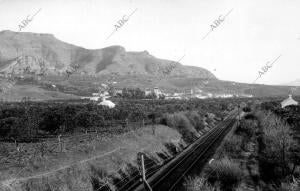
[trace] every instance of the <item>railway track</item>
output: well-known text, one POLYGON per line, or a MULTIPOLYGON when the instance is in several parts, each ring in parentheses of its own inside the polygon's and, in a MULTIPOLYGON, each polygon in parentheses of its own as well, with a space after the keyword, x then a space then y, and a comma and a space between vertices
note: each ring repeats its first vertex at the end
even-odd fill
MULTIPOLYGON (((147 181, 151 187, 153 191, 159 190, 168 191, 175 190, 188 172, 195 166, 199 160, 206 160, 209 152, 216 143, 222 139, 236 122, 236 118, 238 114, 237 110, 233 110, 225 119, 209 132, 200 138, 192 144, 186 149, 165 165, 161 167, 157 167, 157 169, 153 170, 146 169, 146 175, 147 181)), ((137 180, 132 180, 136 182, 129 183, 118 190, 125 191, 129 191, 133 190, 140 191, 145 190, 143 185, 137 180)))

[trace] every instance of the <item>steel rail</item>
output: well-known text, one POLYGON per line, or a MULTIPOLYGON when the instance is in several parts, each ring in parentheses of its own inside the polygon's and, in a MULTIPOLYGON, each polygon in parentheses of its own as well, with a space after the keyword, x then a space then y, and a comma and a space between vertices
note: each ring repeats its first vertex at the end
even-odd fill
MULTIPOLYGON (((210 148, 220 137, 227 129, 227 128, 222 129, 218 127, 217 131, 213 132, 206 140, 202 142, 202 144, 199 143, 195 149, 194 148, 192 153, 191 151, 185 158, 181 160, 176 164, 175 164, 173 168, 171 169, 160 178, 159 179, 154 181, 155 180, 149 181, 151 186, 155 191, 157 189, 155 189, 158 185, 162 183, 164 184, 169 183, 169 187, 170 185, 172 187, 167 190, 172 190, 175 186, 183 177, 184 176, 180 175, 179 178, 174 177, 175 182, 169 182, 163 181, 169 176, 175 176, 179 174, 183 174, 184 175, 191 169, 192 165, 199 160, 199 158, 203 157, 210 148), (189 160, 185 160, 187 159, 191 159, 193 157, 192 164, 190 164, 189 160), (174 171, 178 168, 179 172, 174 173, 174 171), (153 183, 153 184, 150 183, 154 182, 153 183), (194 152, 197 151, 199 152, 194 152), (195 155, 194 157, 192 156, 195 155)), ((227 122, 226 120, 226 125, 230 125, 232 122, 230 118, 227 122)))
MULTIPOLYGON (((201 157, 205 155, 211 146, 216 143, 219 139, 218 138, 220 137, 215 137, 215 138, 198 156, 185 170, 182 175, 179 179, 177 179, 175 183, 172 183, 172 187, 168 190, 170 191, 174 189, 176 185, 180 182, 187 172, 189 172, 191 168, 195 165, 196 162, 200 160, 201 157)), ((223 131, 222 131, 220 135, 221 137, 227 130, 227 129, 223 131)), ((231 121, 231 124, 228 125, 230 125, 234 123, 234 121, 231 121)))

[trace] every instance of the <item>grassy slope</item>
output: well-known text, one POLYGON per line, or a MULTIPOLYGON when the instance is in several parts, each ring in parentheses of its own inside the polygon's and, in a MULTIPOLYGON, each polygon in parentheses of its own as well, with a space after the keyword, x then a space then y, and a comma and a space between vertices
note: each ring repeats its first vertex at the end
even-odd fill
POLYGON ((10 168, 2 172, 1 178, 8 177, 7 175, 10 174, 12 178, 16 178, 32 176, 33 177, 20 179, 12 182, 8 180, 1 183, 7 185, 2 187, 2 189, 8 188, 9 185, 18 190, 63 190, 70 191, 83 190, 87 191, 95 189, 95 183, 93 186, 93 180, 97 179, 99 182, 103 182, 104 177, 114 174, 117 178, 119 175, 115 173, 118 168, 123 167, 123 171, 127 172, 128 165, 137 166, 136 161, 138 151, 143 152, 158 162, 163 160, 156 153, 162 153, 171 156, 170 152, 165 146, 168 142, 178 146, 179 143, 185 145, 181 138, 181 135, 175 130, 165 126, 157 126, 155 136, 153 135, 150 127, 137 130, 135 132, 123 135, 119 137, 104 138, 99 141, 92 141, 77 147, 77 149, 71 149, 65 153, 51 154, 47 154, 42 161, 40 158, 30 163, 17 177, 16 175, 22 168, 10 168), (104 154, 110 151, 115 151, 110 153, 104 154), (77 161, 83 161, 80 163, 77 161))
POLYGON ((80 97, 73 95, 60 92, 52 91, 48 91, 40 88, 36 86, 30 85, 15 85, 10 89, 8 89, 5 93, 1 94, 1 98, 4 100, 15 101, 19 101, 24 97, 31 97, 29 98, 33 101, 43 100, 60 99, 76 99, 80 97))

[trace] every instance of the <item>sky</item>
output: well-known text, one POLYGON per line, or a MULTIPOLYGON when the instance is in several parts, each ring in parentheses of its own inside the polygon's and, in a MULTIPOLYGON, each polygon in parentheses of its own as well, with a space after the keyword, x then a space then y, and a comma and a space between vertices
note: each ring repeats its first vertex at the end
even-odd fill
POLYGON ((299 52, 300 48, 300 0, 165 0, 42 0, 0 0, 0 31, 5 30, 19 31, 19 26, 23 20, 37 13, 21 32, 48 33, 63 41, 89 49, 98 49, 114 45, 121 45, 128 51, 142 51, 146 50, 152 55, 158 58, 168 59, 177 61, 181 58, 180 62, 184 65, 191 65, 205 68, 212 72, 218 79, 240 82, 266 84, 280 84, 300 79, 300 56, 299 52), (127 19, 121 27, 117 22, 123 18, 127 19), (219 18, 222 20, 217 25, 213 22, 219 18), (263 72, 262 67, 267 65, 270 66, 263 72), (115 25, 119 26, 117 30, 115 25))

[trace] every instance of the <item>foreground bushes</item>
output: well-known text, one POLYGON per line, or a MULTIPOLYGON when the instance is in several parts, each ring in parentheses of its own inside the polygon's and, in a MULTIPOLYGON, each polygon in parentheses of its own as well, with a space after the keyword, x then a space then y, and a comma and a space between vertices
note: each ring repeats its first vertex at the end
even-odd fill
POLYGON ((300 189, 300 179, 297 179, 293 178, 292 181, 291 181, 287 183, 282 183, 281 186, 279 190, 282 191, 299 191, 300 189))
POLYGON ((186 112, 185 115, 189 120, 190 122, 197 131, 201 130, 206 126, 203 123, 204 118, 203 115, 199 114, 199 112, 195 111, 188 111, 190 112, 186 112))
POLYGON ((185 141, 190 142, 194 141, 196 137, 195 136, 197 133, 196 129, 194 127, 191 123, 189 119, 182 113, 176 113, 174 114, 164 114, 161 120, 161 122, 162 124, 176 129, 180 133, 182 134, 185 141))
POLYGON ((184 185, 186 190, 187 191, 220 191, 220 190, 219 186, 215 185, 213 186, 209 183, 208 182, 205 178, 201 177, 196 177, 194 178, 188 177, 184 185))
POLYGON ((234 135, 235 136, 226 137, 223 142, 222 148, 219 149, 216 155, 218 159, 227 157, 235 159, 237 159, 241 157, 241 153, 242 149, 241 150, 243 143, 243 138, 242 136, 234 135))
POLYGON ((273 114, 269 112, 268 113, 260 112, 258 114, 261 124, 261 129, 262 133, 260 139, 262 145, 261 148, 259 161, 260 163, 260 170, 261 178, 267 183, 274 183, 278 186, 280 186, 281 182, 288 178, 286 177, 300 175, 297 171, 299 164, 300 158, 300 150, 292 136, 292 131, 290 127, 273 114))
POLYGON ((186 191, 232 191, 239 190, 239 186, 241 181, 243 177, 243 173, 238 163, 234 162, 234 160, 226 158, 222 158, 224 159, 216 160, 212 161, 212 162, 209 166, 208 173, 207 171, 208 177, 206 178, 200 176, 193 178, 190 177, 186 179, 184 186, 185 186, 186 191))
POLYGON ((209 172, 209 181, 212 182, 219 182, 222 190, 232 190, 238 186, 242 179, 243 175, 243 173, 239 164, 232 159, 226 158, 222 158, 224 159, 216 160, 212 161, 212 162, 209 167, 208 174, 209 172))
POLYGON ((252 120, 248 118, 246 118, 250 120, 241 120, 241 124, 238 126, 237 127, 235 133, 242 136, 250 138, 254 136, 255 132, 255 130, 254 126, 256 126, 255 122, 252 120))

